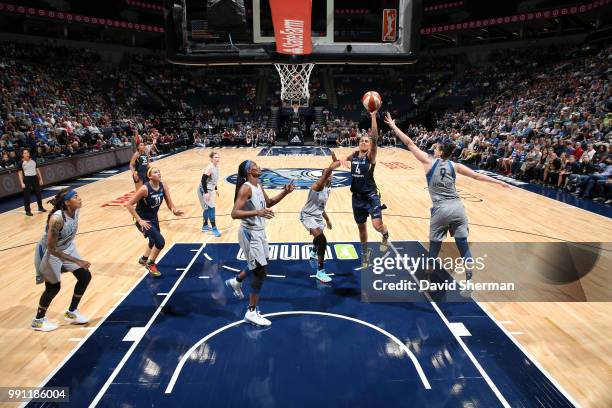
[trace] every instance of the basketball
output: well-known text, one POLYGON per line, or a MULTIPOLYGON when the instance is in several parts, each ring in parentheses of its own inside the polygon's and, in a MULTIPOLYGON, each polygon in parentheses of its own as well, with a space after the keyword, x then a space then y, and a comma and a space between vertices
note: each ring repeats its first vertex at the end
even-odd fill
POLYGON ((362 103, 364 107, 368 112, 372 112, 378 110, 382 104, 382 100, 378 92, 374 91, 368 91, 363 95, 362 99, 362 103))

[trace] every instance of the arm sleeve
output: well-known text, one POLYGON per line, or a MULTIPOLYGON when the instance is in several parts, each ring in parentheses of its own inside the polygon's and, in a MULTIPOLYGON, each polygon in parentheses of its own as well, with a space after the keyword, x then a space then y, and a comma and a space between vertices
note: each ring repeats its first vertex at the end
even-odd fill
POLYGON ((207 186, 207 180, 209 176, 208 175, 204 173, 202 176, 201 181, 201 183, 204 193, 208 193, 207 186))

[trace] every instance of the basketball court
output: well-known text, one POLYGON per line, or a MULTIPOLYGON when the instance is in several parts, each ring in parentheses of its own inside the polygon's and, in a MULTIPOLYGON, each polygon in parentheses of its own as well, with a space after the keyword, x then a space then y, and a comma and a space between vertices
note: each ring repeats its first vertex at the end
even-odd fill
MULTIPOLYGON (((29 260, 46 218, 40 214, 34 218, 38 228, 25 227, 22 214, 11 212, 1 214, 3 224, 11 227, 1 241, 9 285, 1 289, 5 298, 3 344, 4 385, 15 384, 70 387, 70 406, 109 406, 128 405, 197 406, 220 403, 291 406, 300 403, 328 405, 346 403, 360 405, 495 406, 597 406, 608 397, 609 342, 601 335, 609 330, 609 303, 509 302, 480 303, 469 298, 462 302, 437 302, 423 294, 420 300, 405 302, 367 302, 362 299, 363 272, 359 270, 357 231, 352 215, 345 169, 339 169, 327 209, 334 226, 328 233, 327 268, 334 278, 329 286, 318 283, 307 260, 310 238, 298 220, 307 187, 330 159, 308 148, 296 155, 269 156, 270 149, 220 149, 222 182, 219 187, 218 223, 223 234, 219 239, 200 232, 201 212, 195 192, 209 149, 193 149, 156 161, 164 181, 172 187, 175 204, 187 213, 180 220, 161 210, 162 229, 168 244, 158 265, 164 277, 155 281, 136 262, 145 243, 117 198, 127 194, 134 188, 128 171, 77 188, 84 201, 77 244, 92 265, 93 281, 82 307, 93 319, 84 327, 62 325, 54 334, 32 332, 28 326, 39 295, 29 260), (241 322, 245 302, 236 300, 222 282, 245 266, 236 240, 238 223, 229 217, 235 186, 232 182, 239 162, 247 157, 268 170, 262 177, 266 186, 283 186, 291 176, 300 187, 278 206, 267 227, 271 248, 271 264, 261 302, 262 312, 274 322, 269 329, 260 329, 241 322)), ((509 193, 459 177, 458 188, 471 194, 464 199, 470 221, 470 241, 503 244, 606 240, 610 220, 518 188, 509 193), (561 220, 571 218, 576 228, 570 232, 561 227, 545 230, 527 217, 516 217, 526 200, 533 204, 533 218, 548 217, 554 225, 563 225, 561 220)), ((383 218, 389 226, 395 254, 419 254, 427 240, 429 206, 424 174, 411 154, 397 147, 380 149, 376 176, 387 209, 383 218), (405 169, 385 163, 405 163, 405 169)), ((71 292, 61 291, 48 316, 58 321, 71 292)), ((596 295, 600 277, 587 276, 580 281, 587 296, 596 295)), ((610 249, 602 247, 598 264, 610 259, 610 249)), ((378 234, 369 226, 371 242, 378 234)), ((336 149, 336 154, 347 155, 348 149, 336 149)))
MULTIPOLYGON (((162 277, 154 280, 138 262, 146 243, 123 206, 135 192, 130 172, 125 167, 73 186, 83 200, 76 243, 82 256, 91 263, 92 281, 80 307, 92 320, 85 326, 62 325, 53 333, 36 333, 29 328, 42 289, 34 284, 33 251, 47 220, 44 213, 26 219, 19 208, 0 213, 2 267, 0 356, 3 387, 69 387, 69 401, 31 402, 26 406, 114 407, 241 406, 274 407, 310 406, 461 407, 612 407, 610 268, 612 264, 611 218, 545 197, 519 184, 512 191, 459 176, 456 183, 470 222, 470 244, 496 267, 486 278, 522 282, 524 286, 497 294, 462 293, 455 289, 412 291, 409 300, 392 291, 378 293, 379 282, 408 284, 416 276, 392 265, 381 272, 361 268, 359 234, 351 211, 351 170, 343 167, 333 172, 332 191, 326 210, 334 227, 327 230, 326 270, 334 280, 326 285, 318 281, 308 260, 312 239, 299 221, 309 188, 331 162, 331 152, 344 159, 355 149, 312 145, 214 149, 221 155, 216 215, 221 238, 201 232, 202 213, 196 192, 212 149, 200 146, 155 160, 178 208, 186 213, 177 219, 164 207, 159 214, 166 245, 157 263, 162 277), (237 238, 240 221, 230 218, 239 163, 248 158, 264 169, 260 180, 271 196, 292 180, 297 188, 274 208, 275 217, 266 223, 271 260, 259 307, 273 323, 265 329, 244 323, 245 300, 236 300, 224 283, 246 266, 237 238)), ((169 62, 187 65, 276 65, 283 108, 298 113, 309 105, 309 74, 325 64, 411 64, 417 61, 420 1, 386 0, 375 11, 375 18, 362 21, 373 29, 361 39, 342 30, 351 22, 337 10, 356 6, 346 1, 312 0, 312 10, 303 7, 310 2, 252 1, 246 2, 246 20, 251 36, 242 37, 233 30, 197 29, 205 15, 194 1, 166 1, 166 44, 169 62), (306 12, 305 25, 286 22, 300 20, 306 12), (285 34, 279 33, 278 21, 284 21, 285 34)), ((422 166, 407 149, 382 146, 378 151, 375 178, 386 208, 382 214, 391 236, 390 250, 374 254, 380 266, 393 259, 422 256, 427 251, 431 202, 422 166)), ((59 322, 71 296, 74 277, 65 275, 63 288, 50 307, 48 318, 59 322)), ((380 236, 368 221, 369 242, 377 249, 380 236)), ((439 272, 448 283, 458 280, 457 272, 440 268, 439 272)), ((442 255, 456 255, 453 244, 443 247, 442 255)))

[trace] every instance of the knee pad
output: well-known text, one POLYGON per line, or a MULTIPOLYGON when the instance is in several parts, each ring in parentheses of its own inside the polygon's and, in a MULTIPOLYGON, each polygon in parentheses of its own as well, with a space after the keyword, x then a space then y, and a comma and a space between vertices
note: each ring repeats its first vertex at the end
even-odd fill
POLYGON ((259 293, 263 285, 263 283, 267 275, 267 265, 263 266, 259 266, 252 271, 253 276, 252 276, 250 285, 252 289, 253 293, 259 293))

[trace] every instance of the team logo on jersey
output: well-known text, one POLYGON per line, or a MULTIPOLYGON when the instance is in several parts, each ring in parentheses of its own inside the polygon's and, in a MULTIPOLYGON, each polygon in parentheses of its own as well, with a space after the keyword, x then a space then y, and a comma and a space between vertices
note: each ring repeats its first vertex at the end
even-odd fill
MULTIPOLYGON (((322 169, 294 168, 286 168, 284 169, 263 169, 260 181, 265 189, 279 189, 293 180, 297 189, 309 189, 314 182, 322 175, 322 169)), ((347 171, 333 171, 332 184, 332 188, 345 187, 350 186, 351 182, 351 173, 347 171)), ((230 183, 236 184, 237 178, 237 174, 232 174, 225 179, 230 183)))

